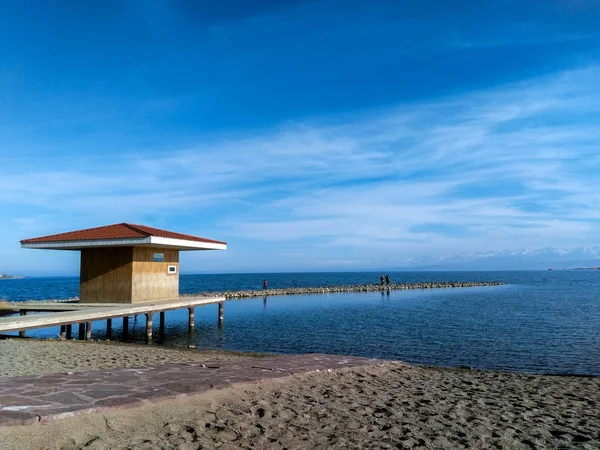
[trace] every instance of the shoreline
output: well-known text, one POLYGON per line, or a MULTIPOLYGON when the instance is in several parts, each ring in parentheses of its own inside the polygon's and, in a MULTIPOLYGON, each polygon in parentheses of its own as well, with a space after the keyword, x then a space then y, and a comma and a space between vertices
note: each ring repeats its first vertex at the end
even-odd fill
MULTIPOLYGON (((556 376, 411 365, 400 362, 388 362, 369 366, 300 374, 257 383, 235 384, 231 387, 176 399, 162 400, 131 408, 68 417, 46 424, 0 427, 0 442, 8 449, 41 448, 53 441, 57 447, 101 449, 106 448, 239 448, 242 444, 255 448, 293 449, 310 448, 543 448, 598 448, 600 444, 600 424, 596 416, 600 378, 556 376)), ((141 353, 138 346, 97 343, 73 343, 94 359, 94 355, 86 350, 98 348, 107 352, 128 347, 132 353, 141 353)), ((171 364, 181 363, 180 355, 199 351, 157 348, 171 364)), ((65 354, 67 363, 73 363, 72 349, 64 347, 65 341, 52 346, 65 354)), ((45 342, 21 340, 21 346, 38 347, 45 342)), ((50 342, 41 353, 48 359, 50 342)), ((205 361, 214 360, 214 355, 209 355, 205 361)), ((154 355, 146 359, 152 363, 154 355)))
MULTIPOLYGON (((17 361, 13 360, 9 363, 0 359, 0 380, 12 377, 108 369, 144 367, 148 365, 180 363, 192 363, 200 361, 226 361, 239 359, 284 356, 290 356, 292 353, 268 353, 195 347, 157 346, 114 340, 92 340, 88 341, 39 338, 30 337, 22 338, 7 335, 0 337, 0 355, 5 354, 18 353, 21 358, 17 361), (52 359, 52 364, 40 364, 43 358, 52 359), (118 356, 125 356, 124 360, 119 360, 118 356)), ((470 372, 485 372, 510 375, 555 377, 556 378, 600 379, 600 375, 572 373, 530 372, 505 369, 488 369, 461 365, 457 366, 411 363, 402 361, 403 364, 426 370, 448 370, 470 372)), ((384 363, 396 360, 374 358, 384 363)))

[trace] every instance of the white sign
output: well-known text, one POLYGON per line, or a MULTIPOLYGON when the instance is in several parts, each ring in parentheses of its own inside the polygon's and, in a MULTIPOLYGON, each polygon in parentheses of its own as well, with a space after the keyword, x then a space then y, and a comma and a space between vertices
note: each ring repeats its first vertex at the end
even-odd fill
POLYGON ((168 274, 176 274, 177 272, 177 266, 173 265, 169 265, 168 268, 168 274))

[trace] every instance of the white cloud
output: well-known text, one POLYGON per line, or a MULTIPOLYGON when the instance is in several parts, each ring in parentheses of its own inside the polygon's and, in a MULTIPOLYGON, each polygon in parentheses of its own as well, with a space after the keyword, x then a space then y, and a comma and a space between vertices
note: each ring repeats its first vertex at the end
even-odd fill
POLYGON ((271 259, 263 263, 272 269, 301 264, 331 266, 331 261, 343 261, 339 267, 366 261, 416 256, 434 251, 484 250, 492 247, 509 248, 556 245, 595 245, 600 196, 597 192, 600 169, 600 150, 597 138, 600 131, 600 68, 590 68, 448 99, 405 105, 379 112, 322 120, 316 118, 245 137, 216 136, 188 149, 142 154, 127 151, 120 156, 87 164, 85 157, 71 163, 54 164, 50 158, 24 163, 16 157, 0 167, 0 204, 9 220, 2 227, 14 227, 7 235, 26 234, 21 237, 124 220, 137 220, 189 232, 201 227, 200 234, 231 241, 229 255, 219 258, 222 271, 235 259, 238 268, 254 268, 257 251, 271 259), (453 232, 444 231, 443 226, 452 226, 453 232))

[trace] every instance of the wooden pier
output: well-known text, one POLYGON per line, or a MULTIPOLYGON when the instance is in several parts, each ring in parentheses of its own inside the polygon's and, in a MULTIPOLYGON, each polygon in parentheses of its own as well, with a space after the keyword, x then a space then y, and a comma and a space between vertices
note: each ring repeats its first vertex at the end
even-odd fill
POLYGON ((107 333, 112 328, 112 319, 123 318, 123 334, 128 332, 129 316, 146 315, 146 339, 150 342, 152 338, 153 315, 160 312, 160 328, 164 329, 165 311, 187 308, 189 312, 189 327, 194 328, 194 307, 212 304, 219 304, 217 320, 220 324, 223 320, 223 309, 224 297, 186 297, 141 304, 118 304, 112 303, 98 304, 86 304, 66 302, 37 302, 19 303, 15 302, 12 311, 21 315, 4 317, 0 318, 0 333, 18 331, 22 337, 26 330, 59 326, 61 327, 60 336, 69 339, 72 333, 72 325, 79 324, 79 339, 91 339, 92 322, 102 320, 107 320, 107 333), (27 312, 42 312, 46 314, 27 315, 27 312))

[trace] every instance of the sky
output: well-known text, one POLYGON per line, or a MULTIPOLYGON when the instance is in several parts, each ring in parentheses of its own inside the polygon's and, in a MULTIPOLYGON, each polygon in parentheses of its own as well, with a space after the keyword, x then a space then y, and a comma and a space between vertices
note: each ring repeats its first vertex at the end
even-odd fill
POLYGON ((186 252, 182 257, 182 272, 192 273, 367 270, 394 267, 456 253, 553 247, 570 248, 598 246, 600 213, 600 0, 394 1, 157 1, 0 0, 0 273, 27 275, 73 275, 78 273, 78 253, 20 249, 20 239, 121 222, 137 223, 229 242, 227 252, 186 252))

